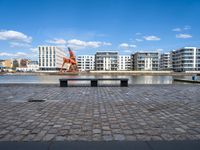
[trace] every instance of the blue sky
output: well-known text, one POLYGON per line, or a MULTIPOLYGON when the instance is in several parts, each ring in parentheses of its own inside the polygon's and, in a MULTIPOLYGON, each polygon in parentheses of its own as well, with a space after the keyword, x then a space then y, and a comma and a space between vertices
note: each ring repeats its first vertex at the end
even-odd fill
POLYGON ((199 18, 200 14, 200 0, 0 0, 0 59, 19 57, 27 57, 33 59, 37 59, 37 45, 56 45, 65 48, 68 46, 72 47, 75 51, 76 55, 93 54, 99 50, 117 50, 121 54, 128 55, 133 52, 143 50, 158 50, 162 52, 168 51, 186 46, 195 46, 199 47, 200 43, 200 22, 199 18))

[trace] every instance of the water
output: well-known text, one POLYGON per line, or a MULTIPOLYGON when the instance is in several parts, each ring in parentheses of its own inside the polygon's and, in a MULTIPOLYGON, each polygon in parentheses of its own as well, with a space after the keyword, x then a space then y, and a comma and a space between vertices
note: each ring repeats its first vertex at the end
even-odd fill
MULTIPOLYGON (((173 80, 173 76, 146 76, 142 75, 138 76, 124 75, 97 75, 99 76, 91 75, 67 75, 63 76, 55 75, 0 75, 0 83, 59 83, 59 79, 62 78, 96 78, 94 77, 103 78, 129 78, 129 84, 178 84, 181 82, 174 82, 173 80)), ((108 83, 108 84, 112 83, 116 83, 119 81, 101 81, 101 83, 108 83)), ((190 79, 193 77, 189 76, 185 77, 181 77, 174 77, 176 78, 185 78, 190 79)), ((80 83, 89 83, 89 81, 77 81, 80 83)), ((78 82, 72 81, 71 80, 72 84, 76 84, 78 82)))

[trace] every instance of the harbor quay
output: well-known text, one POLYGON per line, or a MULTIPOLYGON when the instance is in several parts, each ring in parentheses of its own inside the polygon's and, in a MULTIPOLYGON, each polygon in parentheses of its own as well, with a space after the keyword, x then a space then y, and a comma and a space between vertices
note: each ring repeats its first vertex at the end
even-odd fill
POLYGON ((114 86, 106 87, 73 87, 63 88, 56 84, 49 85, 45 84, 32 85, 30 84, 0 84, 0 141, 76 141, 158 141, 191 140, 200 140, 200 98, 199 85, 189 84, 152 85, 131 85, 128 87, 118 87, 114 86))

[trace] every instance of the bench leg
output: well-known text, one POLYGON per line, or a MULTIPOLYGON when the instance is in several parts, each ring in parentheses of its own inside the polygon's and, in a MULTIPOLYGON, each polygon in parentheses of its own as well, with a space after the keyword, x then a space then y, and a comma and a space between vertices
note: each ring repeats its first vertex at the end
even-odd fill
POLYGON ((98 81, 96 80, 91 80, 91 87, 97 87, 98 85, 98 81))
POLYGON ((128 81, 126 80, 121 80, 121 82, 120 86, 123 87, 128 87, 128 81))
POLYGON ((68 81, 60 81, 60 87, 68 87, 68 81))

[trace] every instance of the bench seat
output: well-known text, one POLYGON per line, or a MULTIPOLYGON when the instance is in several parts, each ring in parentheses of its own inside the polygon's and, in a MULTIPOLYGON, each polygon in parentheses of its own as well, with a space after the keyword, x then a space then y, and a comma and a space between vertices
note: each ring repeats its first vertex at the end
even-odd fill
POLYGON ((63 79, 59 79, 60 83, 60 87, 68 87, 68 81, 90 81, 91 83, 91 87, 97 87, 98 85, 98 81, 102 81, 104 80, 109 81, 107 80, 113 81, 111 80, 116 81, 120 81, 120 86, 123 87, 127 87, 128 85, 128 78, 61 78, 63 79))

